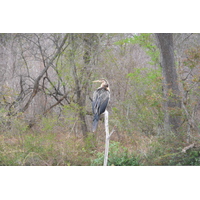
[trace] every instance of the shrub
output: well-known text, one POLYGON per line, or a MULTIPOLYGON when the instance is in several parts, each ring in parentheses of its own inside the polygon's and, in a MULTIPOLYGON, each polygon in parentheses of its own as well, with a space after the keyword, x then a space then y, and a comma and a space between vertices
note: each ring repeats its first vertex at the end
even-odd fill
MULTIPOLYGON (((110 144, 108 160, 108 166, 138 166, 139 164, 138 158, 131 154, 131 156, 128 152, 128 149, 125 147, 121 146, 119 142, 115 142, 113 140, 110 144)), ((99 165, 103 165, 104 157, 104 152, 102 153, 98 152, 97 154, 97 158, 92 161, 91 164, 91 165, 95 166, 99 165)))

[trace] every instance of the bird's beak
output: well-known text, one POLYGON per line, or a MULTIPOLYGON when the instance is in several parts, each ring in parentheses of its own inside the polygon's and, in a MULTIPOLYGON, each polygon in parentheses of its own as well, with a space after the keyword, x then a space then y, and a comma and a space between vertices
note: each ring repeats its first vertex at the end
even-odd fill
POLYGON ((103 82, 100 80, 94 80, 96 81, 92 81, 95 82, 103 82))

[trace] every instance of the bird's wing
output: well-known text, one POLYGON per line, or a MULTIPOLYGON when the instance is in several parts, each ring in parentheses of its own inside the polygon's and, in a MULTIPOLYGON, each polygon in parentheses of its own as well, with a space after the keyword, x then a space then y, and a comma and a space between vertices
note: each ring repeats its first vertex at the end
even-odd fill
POLYGON ((93 97, 93 101, 92 105, 93 113, 96 114, 100 115, 101 114, 104 112, 107 106, 110 96, 110 95, 109 91, 106 90, 102 88, 103 89, 98 89, 98 90, 94 92, 93 97))
POLYGON ((101 95, 101 103, 99 107, 99 114, 100 114, 104 113, 108 103, 109 99, 109 95, 110 95, 108 91, 107 91, 101 95))
POLYGON ((99 96, 97 91, 96 90, 93 94, 93 98, 92 105, 93 114, 96 114, 98 109, 97 105, 98 107, 98 96, 99 96))

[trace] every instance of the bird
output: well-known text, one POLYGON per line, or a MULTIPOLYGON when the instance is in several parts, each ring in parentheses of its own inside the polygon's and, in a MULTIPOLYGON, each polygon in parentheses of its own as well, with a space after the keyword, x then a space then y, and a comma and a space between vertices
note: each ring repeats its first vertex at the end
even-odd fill
POLYGON ((94 91, 93 95, 92 106, 93 116, 94 114, 93 120, 92 131, 95 132, 97 128, 98 122, 101 114, 104 113, 107 107, 108 103, 110 99, 110 93, 109 84, 107 80, 103 78, 99 79, 92 82, 100 82, 101 84, 101 86, 95 91, 94 91))

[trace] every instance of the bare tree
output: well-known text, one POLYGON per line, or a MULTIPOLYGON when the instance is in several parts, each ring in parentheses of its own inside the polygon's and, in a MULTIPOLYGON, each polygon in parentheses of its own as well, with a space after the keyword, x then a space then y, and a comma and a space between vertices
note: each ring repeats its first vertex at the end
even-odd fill
MULTIPOLYGON (((43 69, 35 80, 34 83, 33 90, 27 102, 23 108, 20 110, 23 112, 27 109, 30 103, 37 93, 39 88, 39 83, 42 78, 45 74, 49 68, 53 63, 54 61, 58 56, 61 52, 63 47, 64 46, 66 41, 68 37, 68 34, 66 34, 63 39, 60 45, 55 53, 50 59, 46 60, 44 56, 43 57, 43 52, 41 47, 40 45, 38 46, 41 54, 44 67, 44 69, 43 69)), ((38 44, 40 44, 39 42, 38 40, 38 44)))

